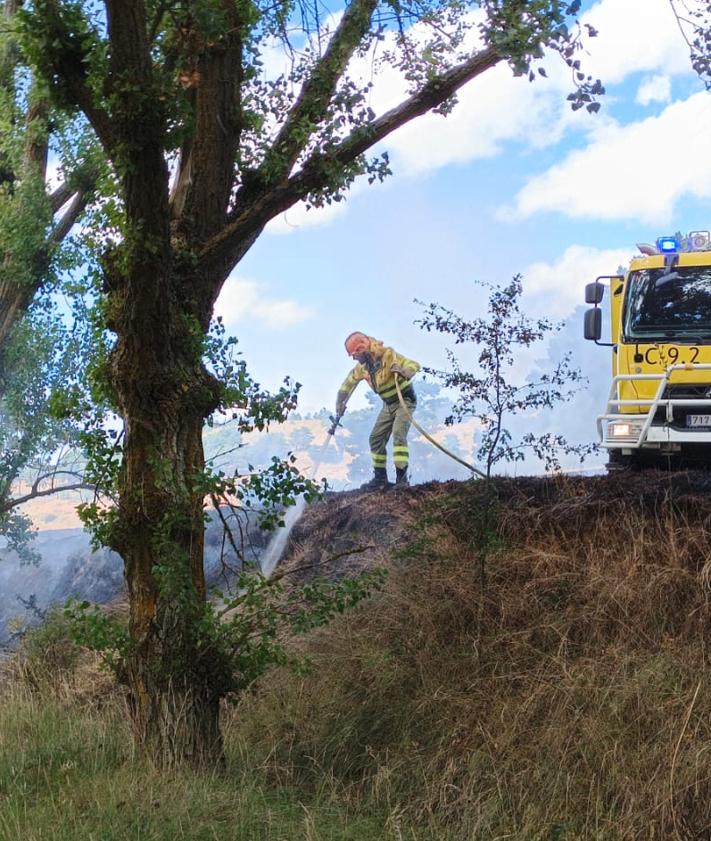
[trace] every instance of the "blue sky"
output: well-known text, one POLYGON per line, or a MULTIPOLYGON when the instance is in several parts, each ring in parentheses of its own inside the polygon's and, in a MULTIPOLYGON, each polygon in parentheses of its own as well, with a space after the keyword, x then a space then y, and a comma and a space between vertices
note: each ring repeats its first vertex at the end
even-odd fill
MULTIPOLYGON (((711 155, 711 99, 691 70, 687 48, 667 0, 602 0, 585 3, 583 19, 599 29, 599 37, 586 43, 584 70, 601 78, 607 89, 600 114, 572 113, 564 99, 571 88, 567 69, 555 55, 546 60, 549 78, 530 83, 501 66, 468 84, 450 117, 427 116, 402 129, 386 143, 395 175, 379 186, 358 185, 345 203, 320 211, 295 207, 270 227, 231 276, 217 305, 230 331, 236 335, 254 376, 274 388, 287 373, 303 383, 301 409, 308 412, 333 403, 336 390, 350 366, 342 342, 352 329, 370 333, 426 365, 443 364, 445 342, 413 325, 421 309, 412 300, 437 301, 464 316, 477 316, 484 296, 472 281, 505 282, 518 271, 523 274, 526 306, 530 314, 569 319, 582 301, 584 284, 628 261, 636 243, 679 230, 711 227, 711 155)), ((602 400, 609 363, 606 349, 590 354, 580 341, 576 349, 602 400)), ((385 77, 372 105, 388 108, 398 95, 397 81, 385 77)), ((365 396, 356 394, 352 405, 363 405, 365 396)), ((594 418, 589 419, 590 437, 594 437, 594 418)), ((521 361, 522 376, 531 359, 521 361)))

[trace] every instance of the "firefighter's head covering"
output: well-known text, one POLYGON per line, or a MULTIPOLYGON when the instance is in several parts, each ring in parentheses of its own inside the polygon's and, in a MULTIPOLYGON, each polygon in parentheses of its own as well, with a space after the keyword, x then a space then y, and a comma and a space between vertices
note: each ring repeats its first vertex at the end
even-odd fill
POLYGON ((361 332, 353 332, 345 339, 345 348, 348 354, 353 357, 366 352, 370 349, 370 340, 368 336, 361 332))

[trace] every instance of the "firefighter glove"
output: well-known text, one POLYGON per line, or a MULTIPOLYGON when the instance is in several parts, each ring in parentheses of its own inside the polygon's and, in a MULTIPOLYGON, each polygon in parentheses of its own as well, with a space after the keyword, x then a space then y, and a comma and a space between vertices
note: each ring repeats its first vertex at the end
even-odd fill
POLYGON ((391 369, 392 373, 397 374, 404 378, 408 380, 412 377, 414 372, 408 370, 396 364, 392 364, 391 369))

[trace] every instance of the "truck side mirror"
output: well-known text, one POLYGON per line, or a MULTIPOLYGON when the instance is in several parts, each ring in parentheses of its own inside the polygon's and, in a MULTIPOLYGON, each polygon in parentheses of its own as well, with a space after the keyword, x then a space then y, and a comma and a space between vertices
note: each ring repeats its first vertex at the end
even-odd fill
POLYGON ((589 304, 593 304, 597 306, 602 300, 604 295, 604 286, 597 280, 586 285, 585 290, 585 302, 589 304))
POLYGON ((585 340, 600 341, 602 330, 602 311, 596 307, 586 311, 584 315, 584 336, 585 340))

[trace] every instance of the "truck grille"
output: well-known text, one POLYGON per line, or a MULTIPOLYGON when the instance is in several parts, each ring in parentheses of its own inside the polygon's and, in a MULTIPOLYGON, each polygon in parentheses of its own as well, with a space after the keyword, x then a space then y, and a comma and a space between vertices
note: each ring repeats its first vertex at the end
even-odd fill
POLYGON ((678 384, 680 385, 668 385, 664 392, 663 398, 668 399, 702 399, 706 398, 711 399, 711 388, 708 384, 702 385, 678 384))
MULTIPOLYGON (((707 385, 680 384, 676 385, 668 385, 664 392, 663 398, 668 399, 711 399, 711 386, 707 385)), ((687 409, 683 406, 673 406, 673 419, 672 426, 676 428, 687 429, 687 414, 711 414, 711 402, 708 407, 694 406, 687 409)), ((666 422, 666 407, 657 410, 655 414, 654 423, 662 424, 666 422)))

